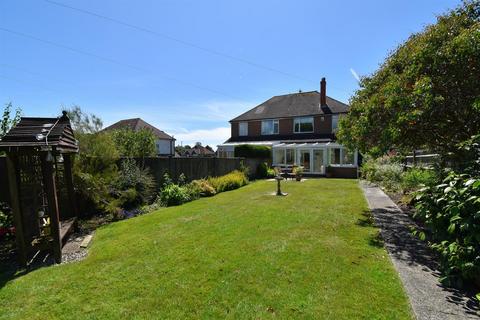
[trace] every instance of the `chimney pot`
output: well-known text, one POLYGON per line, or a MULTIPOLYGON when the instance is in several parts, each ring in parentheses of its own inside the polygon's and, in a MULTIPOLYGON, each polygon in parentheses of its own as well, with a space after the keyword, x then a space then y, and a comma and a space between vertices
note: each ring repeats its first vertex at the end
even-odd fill
POLYGON ((320 84, 320 106, 326 106, 326 82, 325 77, 322 77, 320 84))

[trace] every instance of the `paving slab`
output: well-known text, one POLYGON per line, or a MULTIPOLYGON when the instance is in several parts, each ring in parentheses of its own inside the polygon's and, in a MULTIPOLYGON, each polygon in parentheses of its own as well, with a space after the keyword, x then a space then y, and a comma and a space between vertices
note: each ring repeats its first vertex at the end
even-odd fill
POLYGON ((437 256, 427 247, 426 243, 411 235, 411 227, 415 225, 411 218, 398 207, 381 189, 361 180, 360 185, 366 197, 369 207, 372 212, 376 226, 379 227, 385 246, 402 282, 416 318, 421 320, 426 319, 480 319, 480 312, 472 294, 460 290, 443 286, 439 280, 440 274, 437 256))

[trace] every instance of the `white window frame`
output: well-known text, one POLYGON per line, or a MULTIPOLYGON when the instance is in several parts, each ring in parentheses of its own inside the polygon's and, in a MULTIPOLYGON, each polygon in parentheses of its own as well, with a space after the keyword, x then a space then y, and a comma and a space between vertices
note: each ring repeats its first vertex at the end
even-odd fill
POLYGON ((248 136, 248 122, 239 122, 239 126, 238 130, 239 136, 248 136))
POLYGON ((333 115, 332 116, 332 122, 331 120, 332 126, 332 132, 334 132, 335 133, 338 129, 339 115, 337 114, 333 115))
POLYGON ((266 119, 261 121, 261 135, 272 135, 279 134, 279 120, 277 119, 266 119), (272 132, 266 132, 266 130, 264 128, 264 123, 267 123, 265 122, 270 122, 272 123, 271 128, 272 128, 272 132), (275 131, 275 127, 277 128, 276 133, 275 131))
POLYGON ((312 116, 309 116, 305 117, 298 117, 294 118, 293 128, 293 132, 297 134, 300 133, 313 133, 315 128, 314 127, 314 117, 312 116), (310 131, 297 131, 296 128, 297 124, 299 124, 299 128, 300 130, 300 125, 301 123, 305 123, 308 122, 303 120, 307 120, 305 119, 311 120, 312 126, 312 130, 310 131))
POLYGON ((328 153, 327 157, 328 161, 328 165, 332 166, 333 167, 357 167, 357 150, 353 150, 353 164, 344 164, 344 154, 347 150, 346 148, 342 146, 343 147, 329 147, 327 153, 328 153), (332 164, 331 161, 331 153, 333 149, 340 149, 340 164, 332 164))

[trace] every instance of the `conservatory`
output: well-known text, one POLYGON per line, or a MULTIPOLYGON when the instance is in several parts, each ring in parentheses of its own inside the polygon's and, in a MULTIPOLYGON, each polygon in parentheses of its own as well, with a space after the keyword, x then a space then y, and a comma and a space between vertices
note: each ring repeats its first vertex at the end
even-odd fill
POLYGON ((327 167, 332 172, 341 173, 341 171, 356 172, 358 161, 358 156, 357 151, 351 151, 341 145, 334 142, 329 142, 325 143, 319 142, 314 143, 280 143, 272 146, 272 165, 280 167, 297 166, 303 166, 305 174, 314 174, 323 175, 327 173, 327 167))

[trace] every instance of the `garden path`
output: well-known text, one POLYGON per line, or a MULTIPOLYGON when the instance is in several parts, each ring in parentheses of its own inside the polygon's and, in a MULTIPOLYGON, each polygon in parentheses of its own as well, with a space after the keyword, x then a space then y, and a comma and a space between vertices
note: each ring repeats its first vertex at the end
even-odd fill
POLYGON ((413 236, 410 230, 415 224, 409 216, 405 213, 378 187, 362 181, 360 185, 366 197, 369 207, 373 214, 375 225, 380 228, 384 244, 404 286, 414 313, 417 319, 478 319, 480 315, 478 306, 473 297, 473 293, 469 293, 442 285, 439 280, 440 275, 437 259, 434 253, 427 247, 426 243, 413 236))

